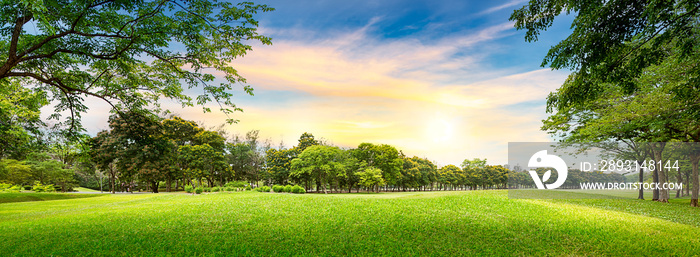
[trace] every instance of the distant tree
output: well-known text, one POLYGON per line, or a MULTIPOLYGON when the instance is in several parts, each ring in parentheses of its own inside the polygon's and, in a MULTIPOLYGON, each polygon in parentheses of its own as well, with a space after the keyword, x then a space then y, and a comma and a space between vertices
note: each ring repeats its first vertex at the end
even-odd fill
POLYGON ((479 168, 483 168, 486 167, 487 159, 483 159, 476 158, 472 159, 466 159, 462 162, 461 167, 463 169, 479 168))
POLYGON ((32 176, 31 166, 25 162, 12 159, 0 159, 0 183, 6 183, 18 185, 27 185, 31 184, 32 176))
POLYGON ((163 129, 158 118, 137 112, 131 112, 111 116, 109 120, 111 131, 99 133, 95 142, 95 146, 98 153, 98 165, 105 170, 111 170, 115 164, 120 175, 127 178, 138 179, 149 184, 151 189, 154 193, 158 192, 159 183, 171 172, 173 156, 176 150, 174 143, 163 134, 163 129))
POLYGON ((374 167, 368 167, 362 171, 355 173, 359 179, 359 184, 374 192, 379 192, 379 187, 383 186, 386 183, 382 175, 382 171, 378 168, 374 167))
POLYGON ((439 169, 440 178, 439 181, 444 185, 443 189, 448 189, 448 187, 454 190, 456 186, 458 186, 463 179, 462 170, 454 165, 448 165, 439 169))
POLYGON ((388 185, 396 185, 399 181, 401 177, 401 170, 403 167, 403 161, 399 155, 399 151, 392 146, 384 144, 376 145, 369 143, 361 143, 357 149, 353 151, 353 157, 365 162, 368 166, 372 166, 378 168, 382 171, 382 176, 388 185))
POLYGON ((277 184, 282 185, 288 184, 291 168, 291 161, 298 155, 297 148, 289 149, 276 149, 272 148, 267 151, 265 157, 266 159, 265 164, 267 173, 270 180, 273 184, 277 184))
POLYGON ((327 193, 327 184, 332 183, 337 183, 339 178, 346 177, 343 157, 344 157, 342 150, 336 147, 318 145, 314 145, 307 148, 299 154, 298 158, 294 159, 291 163, 292 171, 290 175, 294 177, 299 177, 303 175, 309 176, 315 179, 318 185, 317 190, 323 189, 324 193, 327 193))

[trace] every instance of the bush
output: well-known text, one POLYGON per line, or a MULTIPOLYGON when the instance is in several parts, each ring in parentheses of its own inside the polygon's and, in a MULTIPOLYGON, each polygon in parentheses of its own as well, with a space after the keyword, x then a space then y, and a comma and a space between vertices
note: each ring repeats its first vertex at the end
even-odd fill
POLYGON ((49 192, 55 192, 56 190, 54 186, 55 185, 48 185, 44 186, 44 191, 49 192))
POLYGON ((213 192, 217 192, 221 191, 221 188, 219 187, 214 187, 210 190, 213 192))
POLYGON ((0 183, 0 191, 7 190, 11 188, 12 186, 11 184, 5 183, 0 183))
POLYGON ((276 185, 272 187, 272 189, 273 191, 278 193, 283 191, 284 190, 284 186, 278 185, 276 185))
POLYGON ((228 192, 233 191, 234 191, 234 188, 232 187, 227 187, 229 186, 225 187, 225 191, 230 191, 228 192))
POLYGON ((197 194, 201 194, 204 190, 204 188, 202 187, 198 187, 195 189, 195 193, 197 194))
POLYGON ((294 188, 290 185, 286 185, 283 190, 285 192, 290 193, 292 192, 292 188, 294 188))
POLYGON ((37 192, 44 192, 45 190, 44 186, 39 182, 36 182, 32 188, 32 191, 37 192))
POLYGON ((186 185, 184 188, 184 190, 188 193, 193 193, 194 189, 191 185, 186 185))
POLYGON ((19 185, 16 185, 11 187, 7 190, 14 191, 22 191, 23 189, 23 187, 19 185))
POLYGON ((203 190, 205 192, 211 192, 211 188, 209 187, 204 187, 203 190))
POLYGON ((305 193, 305 189, 302 187, 298 185, 294 185, 296 186, 293 186, 291 191, 293 192, 291 193, 301 194, 305 193))
POLYGON ((242 188, 246 186, 246 183, 243 181, 232 181, 227 183, 224 185, 227 187, 239 188, 242 188))
POLYGON ((264 192, 270 192, 271 190, 269 186, 263 186, 262 188, 261 186, 261 191, 264 192))
POLYGON ((252 189, 250 185, 246 186, 245 189, 246 191, 250 191, 252 189))

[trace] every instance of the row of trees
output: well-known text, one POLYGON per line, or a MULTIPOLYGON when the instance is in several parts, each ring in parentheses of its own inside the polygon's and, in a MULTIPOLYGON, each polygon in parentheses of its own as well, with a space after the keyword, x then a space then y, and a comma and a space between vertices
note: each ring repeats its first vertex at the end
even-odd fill
POLYGON ((133 181, 145 182, 153 192, 157 192, 161 183, 165 184, 166 192, 184 185, 201 186, 205 184, 212 186, 221 186, 230 181, 244 180, 254 185, 261 181, 264 185, 287 184, 303 185, 307 191, 358 191, 362 188, 373 191, 386 190, 414 190, 455 189, 505 187, 508 172, 503 166, 487 166, 485 159, 475 163, 466 160, 462 168, 450 165, 438 169, 434 163, 424 158, 408 157, 391 145, 364 143, 353 149, 343 149, 320 142, 312 134, 304 133, 300 137, 297 145, 288 149, 270 147, 269 141, 260 141, 257 131, 248 132, 244 138, 236 136, 227 139, 225 132, 203 129, 194 122, 175 117, 165 119, 134 113, 110 116, 110 131, 102 131, 89 141, 88 164, 93 164, 95 169, 107 175, 110 189, 115 192, 123 183, 131 185, 133 181))

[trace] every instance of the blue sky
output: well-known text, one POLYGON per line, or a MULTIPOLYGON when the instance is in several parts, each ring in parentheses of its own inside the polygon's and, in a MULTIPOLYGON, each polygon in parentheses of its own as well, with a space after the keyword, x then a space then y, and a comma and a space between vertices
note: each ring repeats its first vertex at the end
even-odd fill
MULTIPOLYGON (((520 1, 257 1, 275 7, 276 11, 259 15, 261 33, 273 38, 273 46, 254 45, 254 50, 244 57, 232 63, 255 89, 255 96, 239 95, 234 101, 245 111, 234 116, 241 122, 226 128, 233 133, 245 134, 248 130, 257 129, 275 145, 293 146, 304 131, 342 147, 354 147, 363 142, 392 144, 410 156, 427 157, 440 165, 459 164, 464 158, 487 158, 490 164, 505 164, 507 160, 507 142, 551 141, 539 128, 545 116, 545 96, 561 85, 569 71, 553 71, 539 66, 548 49, 570 33, 571 18, 562 17, 534 43, 524 42, 524 31, 516 31, 508 18, 513 10, 523 5, 520 1)), ((220 113, 201 114, 201 108, 180 109, 177 105, 165 105, 183 117, 213 126, 223 123, 226 117, 220 113)), ((105 114, 98 111, 87 114, 85 124, 90 133, 107 128, 105 114)))

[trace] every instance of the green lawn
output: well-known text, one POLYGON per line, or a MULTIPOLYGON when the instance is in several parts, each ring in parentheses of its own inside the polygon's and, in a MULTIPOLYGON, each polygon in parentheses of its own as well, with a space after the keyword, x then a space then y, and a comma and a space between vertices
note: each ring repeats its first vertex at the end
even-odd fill
POLYGON ((697 247, 700 242, 700 209, 688 207, 688 200, 676 200, 669 204, 648 201, 603 199, 593 200, 552 200, 508 199, 506 191, 472 191, 468 192, 429 192, 331 195, 313 194, 302 195, 248 192, 199 195, 181 194, 122 194, 70 200, 0 204, 0 255, 37 256, 144 256, 220 256, 243 255, 278 256, 299 255, 350 255, 354 256, 497 255, 634 255, 689 256, 698 254, 697 247))
MULTIPOLYGON (((61 200, 68 199, 83 198, 99 196, 94 194, 74 194, 66 193, 68 194, 58 193, 45 193, 23 192, 0 192, 0 204, 5 203, 23 202, 38 201, 61 200)), ((2 213, 1 209, 2 209, 7 205, 2 205, 0 208, 0 213, 2 213)))

